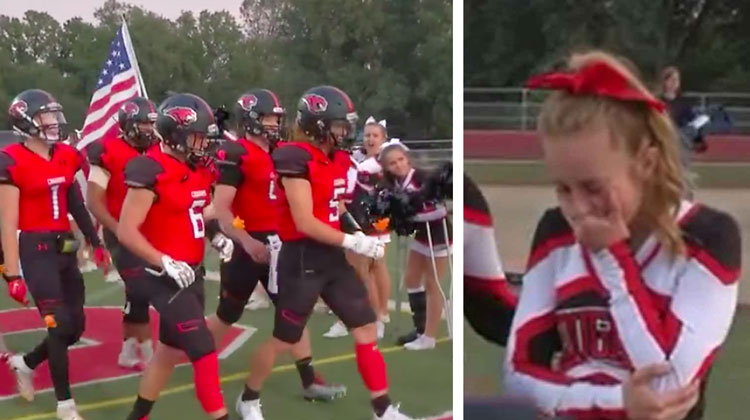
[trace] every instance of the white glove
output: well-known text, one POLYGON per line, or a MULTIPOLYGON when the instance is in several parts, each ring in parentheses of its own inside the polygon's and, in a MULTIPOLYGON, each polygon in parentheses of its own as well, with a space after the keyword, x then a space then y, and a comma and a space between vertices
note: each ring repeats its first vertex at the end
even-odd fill
POLYGON ((189 287, 195 280, 195 272, 190 265, 182 261, 177 261, 166 255, 162 256, 162 264, 167 275, 173 279, 181 289, 189 287))
POLYGON ((384 243, 379 238, 368 236, 361 232, 357 232, 353 234, 345 234, 344 239, 341 246, 354 252, 371 258, 378 259, 383 257, 384 253, 384 243))
POLYGON ((220 259, 224 262, 229 262, 232 257, 234 249, 234 242, 223 234, 218 232, 211 241, 212 246, 219 252, 220 259))

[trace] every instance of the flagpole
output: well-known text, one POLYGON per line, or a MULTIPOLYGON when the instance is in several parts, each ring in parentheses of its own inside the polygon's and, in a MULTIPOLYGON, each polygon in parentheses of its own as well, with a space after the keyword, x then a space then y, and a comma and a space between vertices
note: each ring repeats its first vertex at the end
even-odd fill
POLYGON ((141 73, 129 33, 126 20, 124 15, 121 15, 122 19, 122 23, 123 39, 125 43, 125 47, 128 54, 129 61, 130 61, 136 72, 139 85, 139 89, 143 97, 148 98, 144 80, 141 73))

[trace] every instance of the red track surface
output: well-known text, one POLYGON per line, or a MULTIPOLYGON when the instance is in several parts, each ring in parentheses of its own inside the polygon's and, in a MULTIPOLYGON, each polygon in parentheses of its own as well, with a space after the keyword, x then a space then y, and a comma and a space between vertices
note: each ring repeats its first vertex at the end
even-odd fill
MULTIPOLYGON (((464 154, 467 159, 512 159, 535 160, 542 158, 542 152, 536 131, 489 130, 464 130, 464 154)), ((736 135, 717 135, 707 137, 708 148, 706 152, 695 156, 693 160, 708 162, 750 162, 750 136, 736 135)))

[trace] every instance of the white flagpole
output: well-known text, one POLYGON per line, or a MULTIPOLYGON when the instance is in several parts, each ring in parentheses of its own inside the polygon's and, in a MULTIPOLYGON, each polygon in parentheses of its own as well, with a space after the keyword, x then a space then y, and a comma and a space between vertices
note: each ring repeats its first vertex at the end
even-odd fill
POLYGON ((125 43, 126 52, 127 52, 129 61, 136 71, 139 87, 140 92, 143 97, 148 98, 144 80, 141 73, 132 43, 126 21, 124 15, 122 17, 122 23, 123 39, 125 43))

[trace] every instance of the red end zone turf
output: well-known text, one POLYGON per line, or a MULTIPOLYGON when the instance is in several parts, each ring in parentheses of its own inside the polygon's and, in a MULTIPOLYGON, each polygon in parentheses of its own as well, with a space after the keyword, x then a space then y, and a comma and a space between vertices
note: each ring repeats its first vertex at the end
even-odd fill
MULTIPOLYGON (((138 370, 121 368, 117 364, 117 358, 122 346, 121 309, 117 307, 86 307, 85 311, 86 315, 86 329, 81 340, 69 351, 70 371, 70 382, 72 386, 88 383, 105 382, 139 374, 138 370)), ((20 333, 27 331, 42 331, 45 327, 35 308, 0 311, 0 325, 3 334, 20 333)), ((235 326, 228 331, 217 351, 221 358, 225 358, 251 336, 254 330, 235 326)), ((6 368, 0 368, 0 400, 7 399, 16 395, 15 380, 10 370, 6 368)), ((35 370, 34 385, 38 393, 53 389, 46 361, 35 370)), ((150 312, 153 337, 158 337, 158 313, 151 308, 150 312)), ((31 349, 10 349, 14 351, 27 351, 31 349)), ((186 358, 183 363, 188 363, 186 358)))

